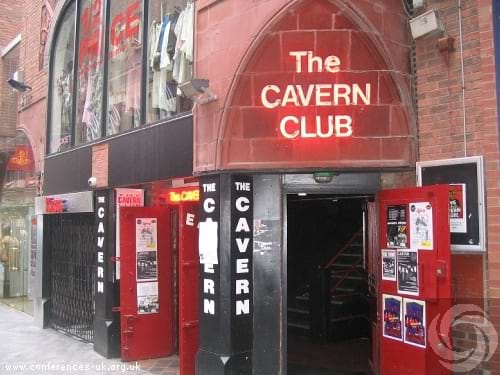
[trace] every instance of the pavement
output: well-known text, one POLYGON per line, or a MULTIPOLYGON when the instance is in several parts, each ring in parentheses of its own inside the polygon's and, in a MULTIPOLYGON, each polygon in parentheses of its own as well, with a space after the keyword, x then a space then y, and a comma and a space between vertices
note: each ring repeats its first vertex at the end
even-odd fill
POLYGON ((82 342, 72 337, 67 336, 52 329, 41 329, 34 325, 32 317, 0 303, 0 374, 16 374, 59 375, 67 373, 98 375, 114 374, 161 375, 179 375, 178 366, 178 356, 166 358, 135 362, 122 362, 118 359, 106 359, 94 352, 92 344, 82 342))

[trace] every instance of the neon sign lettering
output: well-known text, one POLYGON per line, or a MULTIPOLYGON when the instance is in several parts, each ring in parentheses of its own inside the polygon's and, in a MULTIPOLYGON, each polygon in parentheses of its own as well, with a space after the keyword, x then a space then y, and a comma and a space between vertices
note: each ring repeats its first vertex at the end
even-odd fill
MULTIPOLYGON (((274 84, 266 85, 261 92, 261 102, 264 107, 270 109, 293 107, 325 107, 370 105, 372 90, 370 83, 363 84, 327 83, 318 83, 305 86, 298 84, 289 84, 284 89, 274 84)), ((353 135, 353 116, 341 114, 330 114, 326 119, 319 115, 315 115, 313 128, 307 122, 312 120, 306 116, 285 115, 281 120, 279 128, 282 136, 288 139, 305 138, 316 138, 349 137, 353 135)), ((293 51, 289 53, 295 60, 295 72, 300 73, 336 73, 340 71, 341 62, 340 58, 334 55, 329 56, 324 59, 315 55, 310 51, 293 51)))
POLYGON ((168 192, 167 201, 168 203, 173 204, 185 202, 198 202, 200 198, 200 194, 199 189, 190 189, 192 190, 170 191, 168 192))

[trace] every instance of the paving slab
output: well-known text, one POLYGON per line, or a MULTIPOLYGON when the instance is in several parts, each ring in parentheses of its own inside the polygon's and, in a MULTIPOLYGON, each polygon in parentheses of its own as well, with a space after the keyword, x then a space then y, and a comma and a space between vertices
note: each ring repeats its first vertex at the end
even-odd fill
POLYGON ((52 329, 41 329, 34 324, 31 316, 0 303, 0 374, 15 374, 60 375, 66 373, 97 375, 116 374, 126 374, 146 375, 162 373, 178 375, 178 368, 174 367, 178 362, 178 356, 166 358, 135 362, 122 362, 118 359, 106 359, 93 351, 93 345, 68 336, 52 329))

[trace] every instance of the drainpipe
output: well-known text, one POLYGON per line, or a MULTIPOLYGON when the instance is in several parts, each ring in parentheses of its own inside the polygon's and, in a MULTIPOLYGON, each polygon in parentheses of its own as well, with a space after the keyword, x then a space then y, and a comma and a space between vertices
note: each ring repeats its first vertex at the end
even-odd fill
POLYGON ((466 129, 466 108, 465 89, 466 89, 465 85, 464 62, 463 41, 462 18, 462 0, 458 0, 458 22, 459 26, 460 48, 461 72, 462 97, 463 122, 463 127, 464 157, 467 157, 467 141, 466 136, 467 138, 466 129))

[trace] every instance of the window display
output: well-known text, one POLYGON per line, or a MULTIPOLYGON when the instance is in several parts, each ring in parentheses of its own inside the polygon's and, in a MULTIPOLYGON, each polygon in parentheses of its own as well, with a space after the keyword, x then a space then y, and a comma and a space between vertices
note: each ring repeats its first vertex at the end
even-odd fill
POLYGON ((151 15, 149 24, 148 67, 147 94, 148 122, 152 122, 167 118, 181 112, 191 110, 191 101, 180 96, 178 84, 192 79, 193 56, 194 2, 183 0, 152 0, 150 4, 149 14, 151 15))
POLYGON ((110 2, 111 22, 109 32, 109 55, 108 100, 108 113, 107 134, 113 134, 139 126, 140 122, 141 72, 142 62, 142 2, 138 0, 123 0, 118 2, 110 2))
POLYGON ((75 145, 79 145, 94 141, 104 136, 112 135, 144 125, 163 120, 183 112, 190 112, 193 102, 181 95, 178 85, 193 78, 194 24, 194 0, 124 0, 107 2, 102 0, 72 1, 63 15, 51 53, 51 121, 48 152, 52 153, 66 150, 75 145), (77 3, 79 7, 77 46, 78 54, 75 54, 74 35, 77 3), (78 55, 77 77, 73 77, 74 55, 78 55), (148 11, 145 19, 145 6, 148 11))
POLYGON ((69 7, 65 13, 57 34, 57 38, 54 45, 51 86, 52 93, 50 135, 49 153, 63 151, 71 147, 72 94, 73 88, 74 41, 75 11, 75 6, 73 2, 69 7))
POLYGON ((92 141, 101 137, 102 131, 101 123, 102 119, 103 77, 104 37, 103 33, 104 7, 105 2, 100 0, 82 0, 81 5, 80 17, 79 42, 78 80, 77 87, 77 115, 76 144, 80 144, 92 141))

